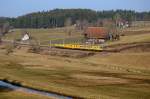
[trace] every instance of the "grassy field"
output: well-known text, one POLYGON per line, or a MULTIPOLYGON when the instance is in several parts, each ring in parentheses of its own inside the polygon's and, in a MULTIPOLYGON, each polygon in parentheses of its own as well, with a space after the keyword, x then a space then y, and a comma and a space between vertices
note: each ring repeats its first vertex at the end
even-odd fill
POLYGON ((108 41, 105 45, 105 46, 109 46, 121 44, 126 44, 135 43, 150 42, 150 28, 148 27, 141 27, 143 28, 137 27, 132 27, 130 28, 125 29, 121 32, 123 32, 124 36, 121 36, 119 41, 115 41, 111 42, 113 41, 108 41))
POLYGON ((73 28, 75 27, 65 27, 67 28, 62 28, 46 29, 14 29, 14 32, 8 34, 3 38, 9 40, 21 39, 22 37, 22 32, 25 30, 29 33, 31 37, 33 37, 43 44, 48 44, 49 42, 49 40, 61 40, 69 38, 75 39, 74 38, 78 39, 76 38, 81 38, 83 37, 82 32, 83 31, 78 31, 73 28), (70 36, 67 31, 69 30, 72 31, 71 34, 70 36))
POLYGON ((55 98, 50 98, 38 95, 31 94, 20 92, 22 91, 13 91, 11 92, 0 92, 0 98, 3 99, 53 99, 55 98))
MULTIPOLYGON (((73 28, 75 27, 68 27, 66 28, 47 29, 26 29, 30 34, 31 36, 35 38, 42 44, 47 45, 49 44, 49 40, 53 40, 52 44, 54 42, 59 43, 63 43, 64 38, 65 39, 65 43, 70 43, 81 42, 82 38, 83 40, 83 34, 82 36, 83 31, 77 31, 73 28), (66 31, 66 29, 68 29, 72 31, 72 33, 70 37, 66 31)), ((120 44, 133 43, 146 42, 150 42, 150 28, 148 27, 136 28, 138 27, 131 27, 133 28, 128 28, 123 30, 123 32, 125 36, 121 36, 121 40, 117 41, 109 41, 105 43, 105 46, 115 45, 120 44)), ((14 29, 14 32, 7 34, 4 38, 4 39, 11 40, 19 39, 23 36, 21 34, 24 29, 14 29)))
POLYGON ((114 41, 112 42, 113 41, 108 41, 105 45, 105 46, 109 46, 121 44, 125 44, 136 43, 149 42, 150 42, 150 33, 146 33, 148 34, 141 34, 135 35, 125 36, 121 36, 120 40, 118 41, 114 41))
MULTIPOLYGON (((72 96, 77 96, 89 99, 148 99, 150 96, 150 56, 150 52, 132 53, 98 53, 93 56, 82 58, 72 58, 53 56, 43 55, 28 53, 24 47, 19 50, 15 50, 12 54, 8 55, 5 54, 5 49, 0 49, 0 79, 16 80, 22 83, 23 85, 35 88, 54 92, 61 93, 72 96)), ((143 42, 150 42, 150 33, 145 33, 143 34, 139 34, 127 36, 123 36, 120 41, 111 42, 107 42, 108 45, 122 44, 126 43, 143 42)), ((50 38, 48 36, 50 32, 55 38, 65 38, 67 34, 61 30, 54 29, 50 30, 49 29, 43 30, 42 29, 38 30, 30 29, 33 34, 32 35, 36 37, 40 40, 45 40, 50 38), (61 33, 61 37, 59 37, 61 33)), ((0 93, 0 98, 5 99, 28 99, 29 96, 32 99, 42 99, 40 98, 47 99, 47 97, 38 96, 20 92, 13 91, 11 92, 0 93)), ((16 30, 18 34, 10 34, 5 37, 5 39, 14 39, 11 37, 17 37, 20 30, 16 30)), ((77 33, 76 36, 81 37, 81 33, 77 33)))
POLYGON ((0 59, 0 78, 7 78, 7 79, 20 81, 24 85, 45 90, 52 91, 69 95, 78 96, 86 98, 105 99, 117 99, 115 98, 122 99, 139 99, 137 98, 147 99, 150 95, 150 76, 149 61, 150 53, 141 53, 123 54, 117 53, 119 54, 99 54, 91 57, 78 59, 49 56, 45 56, 36 54, 26 53, 25 51, 19 50, 10 55, 9 56, 5 55, 3 51, 0 52, 0 57, 4 57, 0 59))

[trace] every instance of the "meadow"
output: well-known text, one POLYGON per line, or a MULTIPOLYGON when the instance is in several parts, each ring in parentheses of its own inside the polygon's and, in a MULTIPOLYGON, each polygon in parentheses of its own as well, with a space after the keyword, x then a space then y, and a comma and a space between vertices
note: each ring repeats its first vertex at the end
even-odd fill
MULTIPOLYGON (((89 57, 79 58, 61 57, 57 56, 43 55, 33 53, 29 53, 26 48, 22 47, 21 49, 15 49, 14 52, 9 55, 5 55, 5 50, 1 45, 0 52, 0 79, 7 79, 11 81, 17 81, 26 86, 38 89, 64 94, 69 96, 73 96, 85 98, 90 99, 148 99, 150 96, 150 56, 150 52, 143 52, 135 53, 137 52, 127 53, 113 53, 99 52, 94 55, 89 57)), ((120 41, 111 42, 107 42, 108 46, 117 44, 146 42, 150 42, 150 33, 145 33, 143 34, 138 34, 122 36, 120 41)), ((58 30, 52 29, 53 30, 48 29, 46 30, 40 29, 40 30, 30 29, 31 33, 40 40, 46 40, 50 39, 47 35, 55 35, 50 37, 59 38, 61 33, 61 38, 65 38, 67 34, 58 30), (48 31, 53 31, 51 33, 48 31), (59 36, 55 36, 58 34, 59 36)), ((0 98, 5 99, 28 99, 29 96, 32 99, 40 99, 41 97, 44 99, 50 99, 47 97, 30 94, 14 91, 10 92, 6 92, 0 93, 0 98)), ((16 29, 17 33, 15 34, 10 34, 5 37, 5 39, 12 39, 12 37, 18 37, 15 35, 18 35, 20 30, 16 29)), ((81 37, 81 32, 76 34, 72 34, 81 37)))

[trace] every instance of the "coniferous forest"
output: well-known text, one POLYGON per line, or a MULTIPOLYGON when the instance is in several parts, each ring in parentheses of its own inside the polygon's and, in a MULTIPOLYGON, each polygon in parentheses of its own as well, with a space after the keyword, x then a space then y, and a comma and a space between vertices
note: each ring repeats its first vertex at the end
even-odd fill
POLYGON ((67 22, 71 25, 75 24, 81 22, 79 23, 87 22, 93 24, 94 24, 98 21, 105 19, 113 19, 116 14, 120 14, 118 15, 122 18, 121 19, 131 22, 129 21, 135 21, 133 20, 140 21, 150 21, 150 12, 137 12, 130 10, 120 10, 100 11, 96 11, 88 9, 53 9, 55 10, 45 11, 37 12, 24 15, 16 17, 17 18, 12 18, 0 17, 0 23, 9 22, 9 24, 15 28, 47 28, 62 27, 66 25, 66 21, 67 22))

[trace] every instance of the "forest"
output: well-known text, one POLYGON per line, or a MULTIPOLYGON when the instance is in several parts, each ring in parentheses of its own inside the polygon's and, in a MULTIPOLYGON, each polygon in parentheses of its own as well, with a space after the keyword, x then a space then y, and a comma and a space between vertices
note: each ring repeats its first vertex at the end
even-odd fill
POLYGON ((98 21, 100 23, 101 21, 105 19, 109 19, 113 20, 116 14, 123 20, 130 22, 133 21, 150 21, 150 12, 137 12, 130 10, 117 10, 101 11, 97 11, 89 9, 53 9, 55 10, 43 11, 31 13, 25 15, 19 16, 15 18, 4 17, 0 17, 0 23, 6 23, 6 22, 10 24, 13 28, 49 28, 62 27, 70 25, 79 24, 91 24, 94 26, 96 26, 98 21))

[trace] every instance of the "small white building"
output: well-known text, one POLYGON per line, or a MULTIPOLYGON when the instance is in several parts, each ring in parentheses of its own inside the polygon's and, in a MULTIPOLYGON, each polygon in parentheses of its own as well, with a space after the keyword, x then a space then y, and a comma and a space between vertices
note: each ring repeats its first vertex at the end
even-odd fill
POLYGON ((24 41, 26 41, 30 39, 29 35, 26 33, 22 38, 21 40, 24 41))

